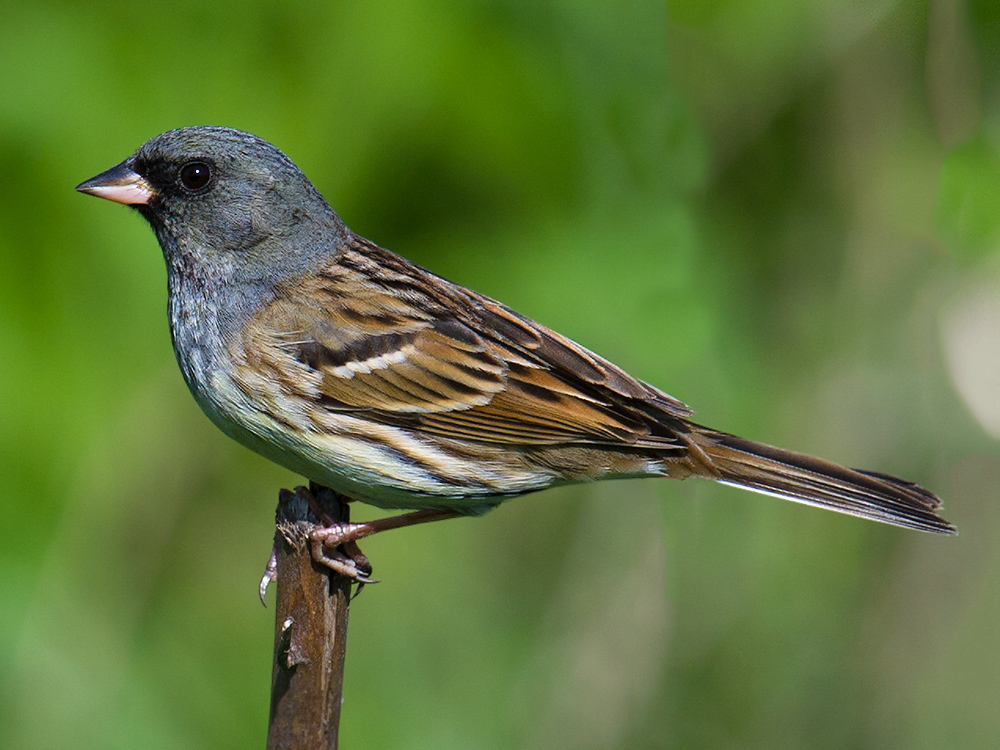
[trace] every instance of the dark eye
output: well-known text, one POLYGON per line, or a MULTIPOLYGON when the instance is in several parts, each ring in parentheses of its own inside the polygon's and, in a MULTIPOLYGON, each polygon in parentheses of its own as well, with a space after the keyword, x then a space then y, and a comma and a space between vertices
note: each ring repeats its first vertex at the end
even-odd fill
POLYGON ((180 178, 184 187, 193 191, 204 188, 211 181, 211 173, 209 165, 203 162, 190 162, 182 167, 180 171, 180 178))

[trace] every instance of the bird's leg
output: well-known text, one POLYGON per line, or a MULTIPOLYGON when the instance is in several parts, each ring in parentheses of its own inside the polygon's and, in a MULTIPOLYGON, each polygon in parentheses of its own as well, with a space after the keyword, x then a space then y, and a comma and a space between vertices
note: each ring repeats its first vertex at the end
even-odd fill
POLYGON ((463 514, 453 510, 423 510, 366 522, 352 523, 334 522, 324 527, 313 529, 310 534, 311 549, 313 560, 361 583, 372 582, 369 576, 371 569, 366 558, 357 547, 357 540, 382 531, 457 517, 463 514), (330 557, 326 551, 333 549, 336 556, 330 557))
MULTIPOLYGON (((302 486, 296 487, 294 494, 305 501, 322 526, 313 528, 309 534, 311 552, 313 559, 334 571, 361 584, 377 582, 370 577, 373 567, 352 538, 340 541, 332 541, 326 545, 317 542, 317 536, 325 536, 326 530, 341 528, 353 525, 334 518, 325 510, 318 498, 322 493, 336 491, 311 481, 309 489, 302 486)), ((353 500, 337 493, 338 499, 346 503, 353 500)))

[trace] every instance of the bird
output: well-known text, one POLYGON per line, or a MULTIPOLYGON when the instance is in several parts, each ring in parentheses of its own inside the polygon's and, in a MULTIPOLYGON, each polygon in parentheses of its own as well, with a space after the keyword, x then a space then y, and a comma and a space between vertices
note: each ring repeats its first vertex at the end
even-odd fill
POLYGON ((893 525, 946 535, 958 531, 938 514, 940 498, 914 483, 879 472, 848 468, 823 459, 749 440, 696 423, 687 405, 573 341, 490 298, 441 277, 352 232, 303 173, 281 150, 255 135, 226 127, 198 126, 167 131, 149 140, 125 161, 77 186, 78 191, 132 207, 149 223, 161 247, 167 268, 168 310, 173 348, 184 379, 200 408, 226 435, 261 455, 351 499, 382 508, 412 511, 366 523, 334 524, 314 545, 314 558, 361 582, 368 580, 364 567, 327 551, 378 531, 451 517, 482 514, 511 498, 559 485, 634 477, 700 478, 893 525))

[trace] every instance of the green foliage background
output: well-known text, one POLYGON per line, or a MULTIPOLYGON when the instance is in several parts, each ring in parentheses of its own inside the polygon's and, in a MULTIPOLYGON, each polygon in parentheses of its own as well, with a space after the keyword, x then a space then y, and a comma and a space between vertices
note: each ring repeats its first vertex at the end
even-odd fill
POLYGON ((342 741, 352 748, 991 748, 1000 734, 1000 503, 1000 457, 989 405, 1000 403, 997 307, 1000 291, 1000 11, 988 0, 790 0, 361 2, 4 2, 0 7, 0 748, 239 748, 264 746, 273 612, 261 608, 254 590, 269 551, 276 490, 301 481, 228 441, 200 414, 177 373, 166 327, 164 270, 154 238, 137 215, 74 193, 73 185, 123 159, 149 136, 186 124, 225 124, 258 133, 291 155, 356 231, 450 278, 492 295, 576 339, 696 407, 700 422, 914 480, 940 492, 963 535, 953 540, 871 524, 698 482, 623 482, 558 490, 517 500, 486 517, 385 534, 363 545, 382 580, 352 606, 342 741))

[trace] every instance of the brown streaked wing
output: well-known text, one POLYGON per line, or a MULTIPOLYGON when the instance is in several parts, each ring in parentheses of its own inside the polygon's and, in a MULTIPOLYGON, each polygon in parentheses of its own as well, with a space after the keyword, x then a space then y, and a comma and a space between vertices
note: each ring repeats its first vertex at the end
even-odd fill
POLYGON ((668 447, 677 443, 673 432, 646 414, 651 410, 667 416, 688 414, 686 407, 574 343, 494 302, 432 275, 396 256, 384 266, 371 256, 350 252, 320 274, 297 280, 249 327, 259 333, 251 346, 268 348, 267 355, 255 357, 275 364, 285 357, 285 367, 304 366, 319 376, 317 406, 332 410, 362 411, 373 420, 463 440, 521 445, 578 443, 668 447))
POLYGON ((350 269, 365 277, 370 285, 389 289, 409 299, 419 297, 424 305, 433 304, 439 309, 459 319, 486 339, 500 343, 510 351, 515 351, 546 369, 551 369, 570 379, 608 391, 607 395, 612 401, 616 395, 638 400, 667 416, 678 418, 690 417, 694 413, 687 405, 658 389, 633 377, 617 366, 558 333, 520 314, 497 301, 442 278, 363 238, 354 236, 353 243, 343 249, 335 266, 340 272, 350 269))
MULTIPOLYGON (((504 365, 472 331, 458 322, 433 318, 423 309, 409 311, 397 298, 387 299, 384 305, 373 305, 371 290, 358 305, 359 296, 312 294, 302 285, 268 306, 248 328, 255 335, 247 342, 248 360, 268 363, 274 372, 287 372, 303 366, 316 375, 313 395, 323 407, 340 410, 363 410, 372 414, 403 415, 467 409, 490 401, 504 386, 504 365)), ((308 389, 298 388, 294 395, 306 398, 308 389)), ((292 378, 285 377, 281 379, 293 387, 292 378)))
POLYGON ((608 389, 614 395, 643 401, 672 417, 685 418, 693 415, 693 411, 685 404, 660 390, 631 376, 617 366, 558 333, 524 317, 496 301, 469 291, 476 298, 479 315, 483 320, 481 331, 500 331, 506 342, 517 341, 521 351, 540 363, 562 374, 568 374, 590 385, 608 389), (511 332, 516 330, 521 332, 512 336, 511 332))
POLYGON ((620 444, 654 443, 661 445, 672 441, 651 437, 648 425, 625 409, 615 408, 589 396, 543 369, 509 362, 505 388, 496 394, 490 402, 464 412, 433 413, 421 415, 420 424, 425 431, 466 440, 481 440, 488 435, 488 442, 545 445, 563 443, 620 444))

